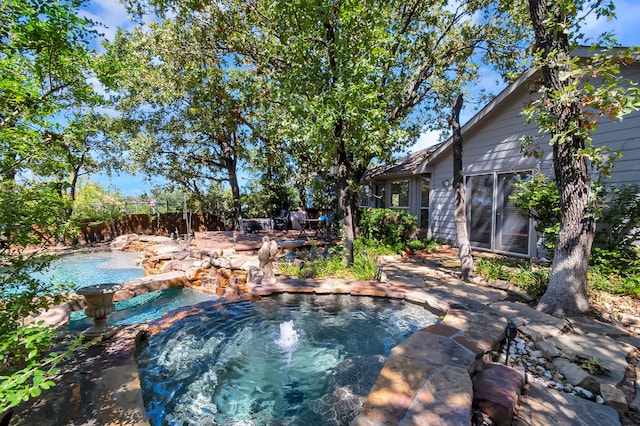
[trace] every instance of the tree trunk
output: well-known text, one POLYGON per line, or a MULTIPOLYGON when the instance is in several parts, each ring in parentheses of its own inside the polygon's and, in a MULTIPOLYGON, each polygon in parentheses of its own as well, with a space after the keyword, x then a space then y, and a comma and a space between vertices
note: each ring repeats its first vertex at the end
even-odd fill
POLYGON ((334 132, 338 142, 337 159, 338 199, 338 213, 341 219, 343 235, 343 245, 346 252, 346 256, 345 260, 346 266, 352 265, 354 260, 355 220, 355 215, 352 191, 349 185, 349 180, 353 178, 347 153, 344 146, 344 141, 341 140, 342 134, 342 121, 339 119, 334 132))
POLYGON ((346 267, 352 265, 354 260, 355 221, 354 211, 352 207, 352 199, 350 189, 345 179, 340 179, 339 184, 339 200, 338 198, 339 213, 341 216, 341 220, 343 235, 343 244, 346 254, 346 260, 345 258, 346 267))
MULTIPOLYGON (((231 148, 228 148, 225 153, 226 155, 225 162, 228 173, 230 186, 232 194, 235 220, 234 226, 238 226, 242 218, 242 209, 239 185, 237 174, 237 161, 235 155, 231 152, 231 148)), ((235 135, 233 135, 234 139, 235 135)))
POLYGON ((581 129, 581 112, 580 99, 576 96, 569 96, 569 88, 575 80, 567 74, 571 69, 570 60, 570 47, 566 34, 558 30, 552 31, 549 24, 564 22, 564 16, 548 16, 547 0, 529 0, 529 7, 536 38, 536 48, 544 53, 542 69, 544 84, 551 93, 562 93, 570 100, 556 99, 551 100, 551 112, 556 118, 553 136, 566 134, 561 140, 553 141, 553 159, 555 175, 560 198, 561 218, 560 227, 548 289, 539 301, 537 309, 556 316, 569 316, 588 311, 590 307, 587 294, 587 283, 588 261, 595 232, 595 223, 585 217, 589 199, 590 179, 585 158, 578 153, 585 145, 584 137, 571 130, 573 128, 581 129))
POLYGON ((463 141, 460 127, 459 116, 463 101, 463 96, 459 93, 452 108, 452 113, 450 124, 452 130, 453 152, 453 184, 455 192, 454 207, 454 214, 459 257, 461 264, 461 279, 467 282, 473 271, 474 265, 470 244, 467 226, 466 207, 465 203, 466 197, 466 190, 464 184, 462 165, 463 141))

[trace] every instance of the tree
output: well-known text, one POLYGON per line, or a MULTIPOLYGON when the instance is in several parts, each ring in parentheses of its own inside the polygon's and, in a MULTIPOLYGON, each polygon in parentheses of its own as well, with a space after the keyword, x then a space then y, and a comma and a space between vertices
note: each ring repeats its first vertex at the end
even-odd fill
POLYGON ((230 0, 194 6, 192 2, 184 1, 131 2, 140 13, 148 6, 164 13, 170 8, 173 15, 206 26, 212 39, 211 45, 235 57, 247 67, 252 67, 263 88, 262 95, 273 119, 265 130, 269 140, 286 144, 284 151, 297 163, 307 163, 320 175, 327 175, 331 164, 337 164, 338 215, 341 220, 348 263, 353 261, 353 242, 357 232, 357 214, 361 179, 374 159, 385 160, 409 146, 426 123, 435 124, 440 118, 437 111, 463 83, 477 77, 476 54, 480 52, 503 70, 510 69, 516 61, 519 26, 508 25, 509 11, 490 1, 462 1, 450 7, 446 1, 329 1, 252 1, 230 0))
MULTIPOLYGON (((591 58, 572 58, 571 53, 581 38, 579 33, 584 17, 581 13, 612 17, 614 6, 612 1, 529 0, 530 17, 534 28, 536 60, 542 71, 543 83, 540 100, 535 102, 529 113, 534 116, 541 132, 550 134, 553 151, 553 162, 560 203, 561 218, 549 285, 547 290, 538 303, 538 310, 558 316, 572 315, 590 310, 587 292, 588 261, 595 232, 595 206, 597 195, 591 189, 590 164, 606 174, 609 165, 605 156, 592 146, 590 133, 598 127, 599 114, 615 120, 640 106, 639 89, 622 81, 618 70, 629 60, 628 54, 612 51, 593 52, 591 58), (595 75, 600 81, 591 81, 595 75)), ((616 43, 611 36, 607 35, 595 43, 600 47, 605 43, 616 43)))
POLYGON ((54 123, 69 104, 91 96, 93 92, 86 79, 93 59, 85 41, 94 35, 91 22, 78 16, 79 1, 6 0, 0 3, 0 206, 0 263, 3 269, 0 278, 0 415, 5 415, 8 409, 51 386, 56 363, 61 359, 58 355, 45 356, 53 345, 54 333, 42 327, 24 325, 25 318, 61 300, 63 296, 46 284, 34 279, 30 273, 46 267, 49 258, 25 252, 27 246, 37 244, 44 247, 66 231, 68 200, 60 197, 59 187, 53 178, 64 165, 60 161, 58 146, 51 139, 57 128, 54 123), (31 181, 24 178, 29 172, 35 177, 31 181))
POLYGON ((466 204, 465 206, 466 194, 462 166, 463 144, 459 117, 463 102, 463 96, 459 93, 452 107, 452 112, 450 123, 452 130, 453 152, 453 184, 455 193, 454 197, 454 213, 458 246, 458 252, 461 263, 461 276, 464 281, 467 281, 473 271, 473 260, 467 227, 466 204))
POLYGON ((29 170, 47 177, 58 170, 59 164, 54 157, 49 156, 52 121, 69 104, 88 99, 94 95, 93 89, 88 83, 88 70, 92 70, 92 56, 85 42, 96 34, 91 28, 93 23, 77 16, 77 8, 84 2, 78 1, 39 2, 28 0, 8 0, 0 5, 0 21, 3 29, 0 33, 0 73, 2 77, 0 88, 0 122, 1 140, 0 174, 7 179, 14 179, 21 171, 29 170))
POLYGON ((100 79, 116 91, 116 108, 121 115, 114 127, 120 134, 122 150, 129 154, 133 169, 154 176, 163 176, 172 184, 187 190, 204 203, 210 182, 228 182, 232 192, 236 221, 241 218, 241 205, 238 169, 240 162, 248 157, 253 137, 252 127, 246 125, 251 121, 252 107, 249 96, 252 90, 251 73, 241 69, 234 69, 234 64, 212 45, 207 28, 192 25, 183 19, 167 19, 150 25, 146 31, 139 27, 130 33, 119 32, 105 57, 105 72, 100 79))

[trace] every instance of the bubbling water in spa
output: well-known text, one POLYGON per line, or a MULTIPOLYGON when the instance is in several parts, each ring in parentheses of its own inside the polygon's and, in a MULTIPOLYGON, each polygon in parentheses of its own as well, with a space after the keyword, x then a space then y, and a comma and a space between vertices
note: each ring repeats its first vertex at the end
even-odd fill
MULTIPOLYGON (((236 425, 290 425, 303 424, 346 425, 358 414, 391 349, 413 333, 437 320, 433 313, 415 304, 376 298, 341 295, 314 296, 298 295, 279 295, 252 302, 221 303, 207 302, 196 306, 198 312, 173 323, 152 336, 137 358, 147 413, 152 425, 190 425, 213 424, 236 425)), ((162 321, 152 326, 163 327, 162 321)))

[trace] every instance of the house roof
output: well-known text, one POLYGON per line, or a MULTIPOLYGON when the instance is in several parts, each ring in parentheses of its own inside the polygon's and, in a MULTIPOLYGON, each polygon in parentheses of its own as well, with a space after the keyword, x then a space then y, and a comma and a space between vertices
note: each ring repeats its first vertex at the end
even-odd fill
POLYGON ((401 175, 412 174, 423 163, 435 152, 442 143, 432 146, 421 150, 404 157, 396 159, 393 163, 378 166, 367 171, 363 179, 365 180, 372 179, 380 175, 390 176, 393 175, 401 175))
MULTIPOLYGON (((534 75, 539 71, 535 68, 531 68, 524 72, 512 83, 504 89, 468 121, 460 128, 463 135, 482 122, 485 117, 489 115, 495 110, 534 75)), ((438 157, 450 147, 453 141, 451 136, 445 142, 440 144, 437 148, 426 160, 416 167, 415 173, 424 173, 426 167, 430 160, 438 157)))
MULTIPOLYGON (((386 176, 398 174, 418 174, 425 173, 427 165, 432 161, 437 158, 449 149, 453 142, 450 136, 446 141, 413 153, 406 157, 396 160, 393 164, 372 169, 370 176, 379 176, 383 174, 386 176), (421 157, 423 161, 416 161, 421 157)), ((482 122, 484 118, 500 107, 500 105, 504 102, 523 85, 527 83, 539 70, 536 68, 531 68, 524 72, 512 83, 503 90, 468 121, 462 126, 461 131, 463 135, 482 122)), ((590 47, 583 46, 575 49, 572 53, 575 56, 586 58, 594 55, 594 51, 590 47)), ((640 60, 640 56, 634 55, 634 60, 640 60)), ((626 48, 615 48, 614 50, 623 50, 626 48)))

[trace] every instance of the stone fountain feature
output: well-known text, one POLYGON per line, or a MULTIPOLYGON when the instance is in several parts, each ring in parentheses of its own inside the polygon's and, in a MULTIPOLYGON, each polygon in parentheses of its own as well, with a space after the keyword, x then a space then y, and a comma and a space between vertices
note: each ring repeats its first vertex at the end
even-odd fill
POLYGON ((97 337, 108 338, 112 336, 117 330, 115 327, 106 325, 107 317, 114 311, 115 307, 113 301, 114 293, 121 289, 121 285, 116 283, 105 283, 82 287, 76 290, 77 294, 84 296, 87 303, 85 310, 85 314, 89 317, 93 318, 94 324, 82 334, 87 338, 93 338, 97 337))
POLYGON ((296 259, 297 255, 296 254, 296 250, 305 244, 305 241, 295 239, 297 240, 278 240, 277 242, 278 246, 286 250, 285 260, 288 262, 292 262, 296 259))

